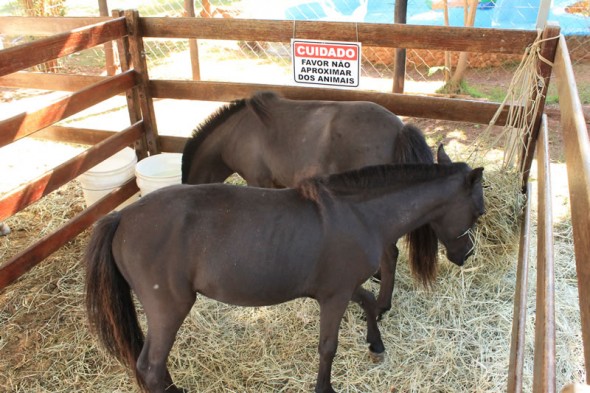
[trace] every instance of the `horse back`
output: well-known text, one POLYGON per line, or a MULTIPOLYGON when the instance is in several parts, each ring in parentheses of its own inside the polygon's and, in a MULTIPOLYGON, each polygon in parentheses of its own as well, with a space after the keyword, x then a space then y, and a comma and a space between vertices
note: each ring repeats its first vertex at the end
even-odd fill
POLYGON ((393 163, 393 146, 403 126, 401 120, 394 114, 376 103, 360 101, 352 102, 324 101, 304 101, 285 99, 271 94, 269 99, 267 95, 261 95, 251 104, 253 116, 265 126, 261 129, 249 131, 249 135, 256 139, 256 153, 243 156, 257 156, 273 178, 273 182, 290 187, 296 186, 302 179, 341 172, 366 166, 393 163))

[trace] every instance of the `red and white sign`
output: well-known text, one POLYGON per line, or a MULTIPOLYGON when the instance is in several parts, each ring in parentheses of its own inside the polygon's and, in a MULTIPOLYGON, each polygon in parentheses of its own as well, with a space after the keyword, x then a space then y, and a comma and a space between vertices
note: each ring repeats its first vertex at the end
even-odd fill
POLYGON ((326 41, 292 39, 291 42, 294 79, 296 83, 326 85, 348 87, 359 87, 361 49, 361 43, 338 42, 326 41))

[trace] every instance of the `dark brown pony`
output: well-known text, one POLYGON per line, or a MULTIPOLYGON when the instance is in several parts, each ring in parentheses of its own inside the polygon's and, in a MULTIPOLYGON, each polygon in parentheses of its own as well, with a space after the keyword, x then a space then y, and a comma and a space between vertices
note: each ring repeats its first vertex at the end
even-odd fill
MULTIPOLYGON (((182 161, 182 183, 197 184, 222 182, 233 173, 239 173, 250 186, 273 188, 296 187, 302 179, 338 173, 371 165, 405 163, 434 163, 433 155, 420 130, 412 125, 406 125, 394 114, 376 103, 362 101, 350 102, 288 100, 272 92, 260 92, 247 99, 238 100, 224 106, 198 127, 185 145, 182 161)), ((438 243, 434 231, 427 225, 416 229, 406 236, 411 261, 423 260, 411 266, 436 266, 435 262, 438 243)), ((381 287, 377 305, 379 316, 390 309, 398 251, 395 243, 388 248, 380 267, 381 287)), ((413 272, 416 277, 430 277, 434 272, 413 272)), ((421 281, 425 284, 431 280, 427 278, 421 281)))
MULTIPOLYGON (((313 297, 320 305, 319 367, 315 392, 332 393, 331 374, 332 362, 337 349, 339 325, 349 302, 358 302, 366 314, 368 347, 373 354, 382 355, 385 350, 376 320, 374 295, 360 286, 378 269, 386 245, 422 225, 430 224, 447 250, 447 258, 461 266, 473 250, 472 238, 465 235, 484 211, 483 191, 481 184, 482 168, 472 169, 463 163, 447 165, 419 164, 373 166, 342 174, 308 180, 298 189, 273 190, 220 184, 171 186, 149 194, 119 212, 114 212, 99 221, 90 239, 86 255, 86 304, 90 325, 110 353, 134 370, 139 385, 148 392, 180 391, 173 383, 166 364, 178 330, 195 302, 197 293, 227 303, 242 306, 273 305, 301 297, 313 297), (147 336, 145 340, 139 326, 131 294, 132 290, 143 307, 147 318, 147 336)), ((427 281, 434 279, 429 275, 420 279, 427 281)), ((416 273, 433 270, 417 268, 416 273)))

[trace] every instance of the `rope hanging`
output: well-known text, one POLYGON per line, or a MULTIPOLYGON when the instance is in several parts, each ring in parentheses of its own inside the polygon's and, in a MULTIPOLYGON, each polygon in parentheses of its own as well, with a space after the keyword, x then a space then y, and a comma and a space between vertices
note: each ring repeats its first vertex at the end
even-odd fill
MULTIPOLYGON (((541 56, 541 45, 546 41, 554 38, 541 39, 543 30, 539 30, 536 40, 527 48, 519 65, 515 71, 506 95, 502 103, 484 131, 480 135, 474 143, 474 148, 469 155, 469 161, 475 160, 476 153, 484 154, 495 148, 503 147, 504 153, 501 168, 503 170, 515 168, 519 152, 526 151, 531 147, 527 145, 543 96, 543 91, 545 87, 545 82, 538 69, 539 60, 551 65, 553 64, 541 56), (503 110, 508 106, 507 120, 500 134, 492 138, 492 130, 503 110), (486 146, 486 151, 480 151, 480 146, 486 146)), ((522 175, 522 168, 518 168, 518 172, 522 175)))

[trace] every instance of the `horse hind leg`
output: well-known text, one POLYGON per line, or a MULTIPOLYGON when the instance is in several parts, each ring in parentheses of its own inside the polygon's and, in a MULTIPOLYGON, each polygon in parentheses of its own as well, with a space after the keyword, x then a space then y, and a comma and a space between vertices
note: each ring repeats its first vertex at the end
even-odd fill
POLYGON ((375 298, 373 294, 367 290, 361 287, 359 287, 353 294, 352 300, 360 305, 363 309, 365 313, 367 322, 367 335, 366 340, 369 344, 369 352, 373 362, 378 363, 383 361, 385 349, 377 323, 376 304, 375 298))
POLYGON ((143 302, 147 320, 147 332, 145 342, 137 362, 137 370, 143 381, 146 389, 150 393, 170 392, 180 393, 185 391, 176 387, 173 382, 167 366, 167 359, 175 340, 176 335, 179 329, 194 303, 195 296, 193 293, 191 299, 183 301, 168 298, 167 302, 163 302, 160 297, 157 301, 153 297, 151 302, 143 302))
POLYGON ((395 280, 395 275, 397 264, 397 260, 399 255, 399 251, 396 244, 392 244, 384 253, 381 259, 380 266, 381 280, 379 293, 376 305, 376 314, 379 321, 385 313, 391 309, 392 297, 395 280))

